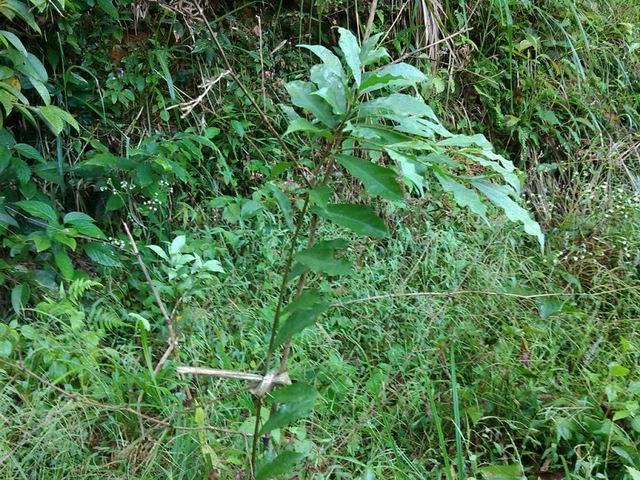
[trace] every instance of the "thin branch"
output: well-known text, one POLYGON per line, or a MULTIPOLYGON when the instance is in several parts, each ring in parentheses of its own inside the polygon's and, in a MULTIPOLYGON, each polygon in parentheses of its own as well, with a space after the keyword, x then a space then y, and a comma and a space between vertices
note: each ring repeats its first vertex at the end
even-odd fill
POLYGON ((173 319, 167 310, 162 300, 156 287, 153 282, 145 265, 141 257, 139 250, 126 222, 123 222, 124 228, 132 247, 133 254, 134 254, 146 280, 151 290, 156 303, 158 306, 165 320, 169 335, 168 343, 169 343, 168 347, 154 368, 154 373, 157 373, 166 360, 168 359, 175 347, 177 342, 174 328, 173 319))
POLYGON ((462 295, 476 295, 499 296, 531 300, 529 299, 559 297, 603 295, 636 289, 637 287, 631 286, 624 288, 608 290, 600 292, 579 293, 564 292, 558 293, 520 294, 515 293, 480 290, 461 290, 447 291, 425 292, 411 292, 383 294, 360 298, 334 303, 329 306, 332 308, 337 308, 355 304, 394 298, 421 297, 450 297, 462 295))
POLYGON ((363 38, 363 41, 365 41, 369 38, 375 17, 376 12, 377 8, 378 0, 372 0, 371 4, 368 18, 363 38))
POLYGON ((430 44, 421 47, 411 52, 409 52, 399 57, 391 62, 389 63, 394 64, 400 62, 421 52, 429 49, 441 43, 446 42, 473 29, 469 27, 466 27, 450 35, 430 44))

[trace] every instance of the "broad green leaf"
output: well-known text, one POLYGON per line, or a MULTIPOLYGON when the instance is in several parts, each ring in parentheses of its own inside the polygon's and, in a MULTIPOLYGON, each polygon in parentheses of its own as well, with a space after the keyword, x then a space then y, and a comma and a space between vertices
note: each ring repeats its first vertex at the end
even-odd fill
POLYGON ((22 157, 35 160, 39 162, 45 162, 45 160, 39 151, 32 146, 27 144, 21 143, 17 143, 13 147, 18 154, 22 157))
POLYGON ((316 65, 311 68, 310 75, 312 81, 317 85, 318 90, 312 94, 318 96, 326 101, 332 108, 332 112, 338 115, 344 114, 346 110, 347 100, 347 95, 342 79, 327 68, 326 65, 316 65))
POLYGON ((395 78, 385 83, 375 83, 367 87, 361 89, 361 93, 366 93, 378 90, 385 87, 390 87, 397 88, 414 85, 427 80, 426 75, 416 68, 406 63, 398 63, 385 66, 373 72, 376 75, 382 77, 388 75, 395 77, 395 78))
POLYGON ((116 257, 112 247, 109 245, 97 242, 87 242, 84 246, 85 253, 96 263, 101 265, 110 267, 113 266, 119 266, 120 264, 116 257))
POLYGON ((4 37, 14 48, 20 52, 20 54, 27 58, 28 52, 21 41, 14 33, 4 30, 0 30, 0 36, 4 37))
POLYGON ((531 217, 530 213, 519 205, 506 194, 498 185, 490 183, 486 181, 477 179, 471 181, 474 187, 481 191, 489 200, 504 211, 506 215, 511 221, 520 222, 524 225, 525 232, 537 238, 541 248, 544 248, 544 235, 541 230, 539 224, 531 217))
POLYGON ((339 45, 344 55, 345 60, 353 75, 356 86, 359 86, 361 81, 361 73, 360 48, 357 39, 353 33, 343 28, 338 28, 339 34, 339 45))
POLYGON ((292 311, 279 329, 276 336, 275 341, 276 346, 280 345, 285 342, 285 340, 301 332, 308 327, 312 326, 316 321, 328 308, 328 303, 321 301, 308 308, 299 308, 292 311))
POLYGON ((9 165, 11 157, 11 153, 9 149, 5 146, 0 144, 0 173, 9 165))
POLYGON ((47 123, 54 134, 58 135, 62 132, 65 122, 71 126, 77 131, 79 131, 79 126, 76 120, 67 112, 53 105, 44 106, 34 108, 47 123))
POLYGON ((388 96, 379 98, 361 103, 358 111, 360 116, 379 116, 384 113, 390 113, 401 116, 411 116, 428 117, 439 123, 439 121, 431 108, 426 104, 422 98, 410 95, 394 93, 388 96))
POLYGON ((286 426, 310 413, 318 395, 318 391, 312 386, 298 381, 297 383, 283 387, 275 391, 273 398, 274 403, 279 404, 279 406, 263 426, 260 431, 261 435, 270 431, 286 426))
POLYGON ((311 204, 321 208, 325 208, 329 202, 331 195, 331 191, 329 187, 325 186, 319 186, 309 190, 309 197, 311 204))
POLYGON ((24 284, 18 284, 13 287, 11 294, 11 303, 14 310, 16 314, 20 314, 21 310, 28 300, 30 296, 30 290, 28 285, 24 284))
POLYGON ((388 232, 384 223, 375 213, 372 209, 363 205, 351 204, 330 204, 324 209, 315 209, 316 213, 322 217, 339 225, 347 228, 360 235, 374 237, 384 237, 388 236, 388 232))
POLYGON ((123 196, 119 193, 112 193, 109 197, 107 201, 104 209, 108 212, 120 209, 124 206, 124 201, 123 196))
POLYGON ((48 90, 44 84, 38 80, 30 77, 30 81, 35 90, 36 90, 42 99, 45 105, 50 105, 51 101, 51 98, 48 90))
POLYGON ((34 232, 30 234, 27 238, 32 241, 33 241, 37 252, 41 252, 47 250, 51 245, 51 240, 44 232, 38 231, 39 232, 34 232))
POLYGON ((1 341, 0 342, 0 357, 6 358, 10 356, 13 350, 13 346, 11 342, 8 340, 3 340, 1 341))
POLYGON ((370 72, 364 74, 362 81, 360 85, 360 92, 364 93, 368 92, 382 88, 387 85, 393 80, 399 79, 400 77, 392 75, 388 73, 370 72))
POLYGON ((224 269, 218 260, 209 260, 205 262, 204 262, 202 266, 203 269, 208 271, 210 272, 221 273, 225 273, 224 269))
POLYGON ((16 201, 16 205, 27 212, 34 217, 50 222, 54 222, 58 219, 56 213, 52 207, 46 203, 40 201, 30 200, 16 201))
POLYGON ((268 480, 287 473, 304 457, 304 454, 291 451, 283 451, 275 458, 262 466, 256 473, 256 480, 268 480))
POLYGON ((321 241, 309 248, 303 250, 296 254, 295 259, 296 261, 317 273, 325 273, 329 275, 343 275, 352 273, 352 268, 350 263, 343 259, 335 259, 336 250, 345 249, 349 243, 345 240, 341 239, 334 239, 336 240, 321 241))
POLYGON ((360 60, 363 65, 369 65, 377 63, 382 60, 390 58, 387 50, 383 47, 376 46, 383 34, 382 32, 371 36, 368 39, 364 40, 361 46, 360 56, 360 60))
POLYGON ((340 79, 345 80, 345 74, 341 63, 339 58, 328 49, 326 47, 319 45, 306 45, 302 44, 297 46, 299 47, 308 49, 321 59, 328 69, 337 75, 340 79))
POLYGON ((81 212, 70 212, 65 214, 63 218, 63 223, 70 224, 74 225, 80 223, 93 223, 93 218, 86 214, 81 212))
POLYGON ((183 247, 185 246, 186 242, 186 236, 184 235, 180 235, 174 238, 174 239, 171 243, 169 249, 169 253, 170 255, 174 255, 180 253, 183 247))
POLYGON ((167 261, 169 260, 169 258, 166 252, 160 247, 156 245, 147 245, 147 249, 148 248, 154 252, 161 258, 167 261))
POLYGON ((73 224, 73 228, 77 233, 85 236, 92 237, 98 239, 102 239, 106 238, 104 234, 95 224, 88 222, 78 222, 73 224))
POLYGON ((498 465, 482 467, 479 470, 485 480, 520 480, 522 477, 522 468, 518 465, 514 464, 512 465, 498 465))
POLYGON ((418 163, 415 157, 410 155, 407 155, 391 148, 387 148, 386 151, 389 155, 398 165, 405 179, 416 187, 421 194, 424 189, 424 178, 418 171, 418 163))
POLYGON ((619 364, 614 362, 609 365, 609 374, 614 377, 621 377, 627 375, 630 371, 630 369, 619 364))
POLYGON ((298 81, 286 83, 285 87, 291 98, 293 104, 309 112, 323 124, 331 128, 335 127, 337 123, 337 118, 333 115, 331 107, 326 101, 317 95, 313 95, 317 90, 314 84, 310 82, 298 81))
POLYGON ((60 272, 65 279, 69 279, 73 278, 74 274, 74 269, 73 264, 70 258, 66 252, 63 249, 59 248, 54 250, 54 261, 60 272))
POLYGON ((439 141, 438 144, 440 146, 447 146, 464 147, 477 146, 488 151, 492 150, 492 145, 488 141, 485 136, 481 134, 469 135, 461 135, 455 135, 449 138, 439 141))
POLYGON ((320 135, 328 139, 332 136, 329 130, 320 128, 304 118, 299 117, 289 122, 288 127, 283 136, 300 131, 320 135))
POLYGON ((489 225, 489 222, 486 216, 486 207, 482 202, 477 193, 473 190, 466 187, 449 176, 443 173, 434 173, 437 179, 445 191, 453 194, 455 202, 463 207, 466 207, 479 216, 489 225))
POLYGON ((631 480, 640 480, 640 471, 634 468, 627 466, 626 467, 627 471, 631 477, 631 480))
POLYGON ((348 155, 338 154, 335 157, 340 164, 347 169, 348 172, 362 181, 368 194, 373 195, 378 195, 388 200, 395 201, 403 201, 403 193, 401 188, 396 179, 396 172, 391 169, 375 164, 369 161, 348 155))

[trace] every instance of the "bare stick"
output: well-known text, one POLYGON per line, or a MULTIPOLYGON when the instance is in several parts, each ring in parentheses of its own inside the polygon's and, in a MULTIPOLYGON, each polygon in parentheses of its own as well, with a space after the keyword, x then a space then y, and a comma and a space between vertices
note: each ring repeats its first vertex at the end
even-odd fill
POLYGON ((592 295, 604 295, 629 290, 636 289, 637 287, 630 286, 624 288, 608 290, 600 292, 576 293, 569 292, 557 293, 519 294, 507 292, 503 292, 480 290, 460 290, 446 291, 424 292, 409 292, 382 294, 339 302, 331 304, 330 307, 334 308, 343 307, 349 305, 387 299, 396 298, 419 297, 449 297, 461 295, 473 295, 500 296, 522 299, 531 299, 542 298, 592 295))
POLYGON ((409 52, 399 57, 391 62, 393 64, 400 62, 425 50, 427 50, 441 43, 446 42, 454 38, 467 32, 473 29, 468 27, 460 30, 452 34, 437 41, 419 48, 411 52, 409 52))
POLYGON ((377 6, 378 0, 372 0, 372 1, 367 22, 363 38, 364 42, 365 41, 369 38, 375 17, 377 6))

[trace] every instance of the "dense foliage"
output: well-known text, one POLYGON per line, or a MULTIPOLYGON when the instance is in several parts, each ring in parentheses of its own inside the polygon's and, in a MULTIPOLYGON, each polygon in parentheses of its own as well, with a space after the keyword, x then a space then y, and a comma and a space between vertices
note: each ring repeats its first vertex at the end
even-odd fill
POLYGON ((1 478, 428 478, 541 479, 640 478, 640 343, 638 339, 640 248, 640 7, 632 2, 575 0, 453 2, 449 0, 225 2, 150 2, 123 0, 0 0, 0 473, 1 478))

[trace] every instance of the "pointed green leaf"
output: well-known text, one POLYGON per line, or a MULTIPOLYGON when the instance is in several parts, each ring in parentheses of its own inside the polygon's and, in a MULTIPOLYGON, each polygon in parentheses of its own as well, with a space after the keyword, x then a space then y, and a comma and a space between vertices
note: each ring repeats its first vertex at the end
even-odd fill
POLYGON ((352 32, 343 28, 338 28, 339 34, 339 45, 344 55, 345 60, 351 71, 357 87, 360 84, 361 80, 361 72, 360 49, 357 39, 352 32))
POLYGON ((315 134, 320 135, 328 139, 332 136, 329 130, 320 128, 304 118, 299 117, 289 122, 288 127, 284 134, 284 136, 288 135, 292 133, 300 131, 315 134))
POLYGON ((520 480, 523 474, 520 466, 515 464, 511 465, 497 465, 482 467, 479 470, 484 480, 520 480))
POLYGON ((304 454, 290 451, 282 451, 276 458, 265 464, 256 472, 256 480, 268 480, 287 473, 304 457, 304 454))
POLYGON ((72 224, 72 225, 84 223, 93 223, 93 218, 86 214, 81 212, 70 212, 65 214, 63 218, 63 223, 68 224, 72 224))
POLYGON ((382 32, 371 36, 366 40, 364 40, 361 46, 360 56, 360 60, 363 65, 369 65, 377 63, 382 60, 390 58, 387 50, 383 47, 377 47, 379 41, 383 34, 382 32))
POLYGON ((109 245, 97 242, 87 242, 84 246, 85 253, 96 263, 105 266, 119 266, 120 264, 116 257, 112 247, 109 245))
POLYGON ((0 36, 4 37, 9 43, 25 57, 28 57, 28 52, 21 41, 14 33, 4 30, 0 30, 0 36))
POLYGON ((315 209, 316 213, 322 217, 348 229, 359 235, 374 237, 384 237, 388 236, 388 232, 384 223, 375 213, 372 209, 363 205, 351 204, 330 204, 324 209, 315 209))
POLYGON ((285 340, 301 332, 308 327, 312 326, 316 321, 329 307, 327 303, 323 301, 320 301, 309 308, 299 308, 292 311, 287 318, 278 331, 275 341, 275 345, 278 346, 285 342, 285 340))
POLYGON ((56 213, 52 207, 44 202, 32 200, 25 200, 17 202, 16 201, 16 205, 27 212, 34 217, 50 222, 54 222, 58 219, 56 213))
POLYGON ((22 157, 35 160, 39 162, 43 162, 45 161, 43 157, 39 151, 32 146, 27 144, 21 143, 17 143, 13 147, 18 154, 22 157))
POLYGON ((348 155, 338 154, 335 157, 340 164, 347 169, 348 172, 362 181, 367 192, 371 195, 378 195, 388 200, 395 201, 403 201, 403 193, 401 188, 396 179, 397 175, 394 170, 375 164, 369 161, 348 155))
POLYGON ((160 247, 156 245, 147 245, 147 249, 148 248, 154 252, 161 258, 164 260, 168 261, 170 259, 169 258, 166 252, 160 247))
POLYGON ((455 200, 460 206, 469 208, 473 212, 479 216, 489 225, 489 222, 486 216, 486 207, 482 202, 477 193, 461 184, 449 176, 443 173, 434 173, 437 179, 445 191, 453 194, 455 200))
POLYGON ((412 116, 427 117, 432 119, 437 122, 439 121, 431 108, 420 97, 396 93, 388 96, 361 103, 358 113, 362 116, 379 116, 384 113, 390 113, 401 116, 412 116))
POLYGON ((328 49, 326 47, 319 45, 298 45, 298 47, 305 48, 309 50, 319 57, 327 67, 341 79, 345 81, 345 74, 341 63, 339 58, 328 49))
POLYGON ((293 228, 294 224, 293 215, 293 211, 290 200, 285 193, 281 191, 279 187, 272 183, 269 185, 273 193, 274 197, 280 208, 287 224, 289 228, 293 228))
POLYGON ((311 113, 317 119, 325 125, 331 128, 337 124, 337 118, 333 115, 331 107, 326 101, 317 95, 313 95, 317 90, 314 84, 310 82, 298 81, 286 83, 285 87, 291 98, 293 104, 311 113))
POLYGON ((169 253, 170 255, 174 255, 180 253, 183 247, 185 246, 186 242, 186 236, 184 235, 180 235, 174 238, 174 239, 171 243, 169 249, 169 253))
POLYGON ((20 314, 22 308, 28 300, 30 296, 30 290, 28 285, 24 284, 18 284, 11 290, 11 303, 14 310, 16 314, 20 314))
POLYGON ((311 247, 303 250, 296 254, 295 260, 317 273, 325 273, 329 275, 343 275, 352 273, 352 268, 350 263, 344 259, 335 259, 336 250, 345 249, 349 243, 345 240, 341 239, 334 239, 336 240, 322 241, 317 243, 311 247))
POLYGON ((513 200, 501 189, 499 185, 493 184, 483 180, 472 180, 472 185, 479 190, 493 203, 502 209, 510 220, 516 222, 521 222, 524 226, 525 232, 537 238, 541 248, 544 248, 544 235, 541 230, 539 224, 531 217, 530 213, 519 205, 513 200))
POLYGON ((373 72, 376 76, 383 77, 389 75, 393 76, 393 79, 385 83, 374 83, 366 87, 361 87, 361 93, 366 93, 378 90, 385 87, 389 87, 398 88, 417 84, 427 80, 426 75, 416 68, 406 63, 398 63, 385 66, 373 72))
POLYGON ((54 261, 60 272, 65 279, 69 279, 73 278, 74 274, 74 269, 73 264, 70 258, 66 252, 63 249, 59 248, 54 250, 54 261))
POLYGON ((323 98, 331 107, 334 114, 340 115, 344 114, 346 110, 347 100, 347 93, 343 82, 341 78, 331 71, 324 65, 316 65, 311 68, 311 80, 317 85, 318 90, 312 94, 323 98))
POLYGON ((318 396, 317 388, 302 382, 283 387, 277 390, 272 394, 274 403, 279 404, 279 406, 263 426, 260 431, 261 435, 275 429, 278 429, 288 425, 310 413, 318 396))

